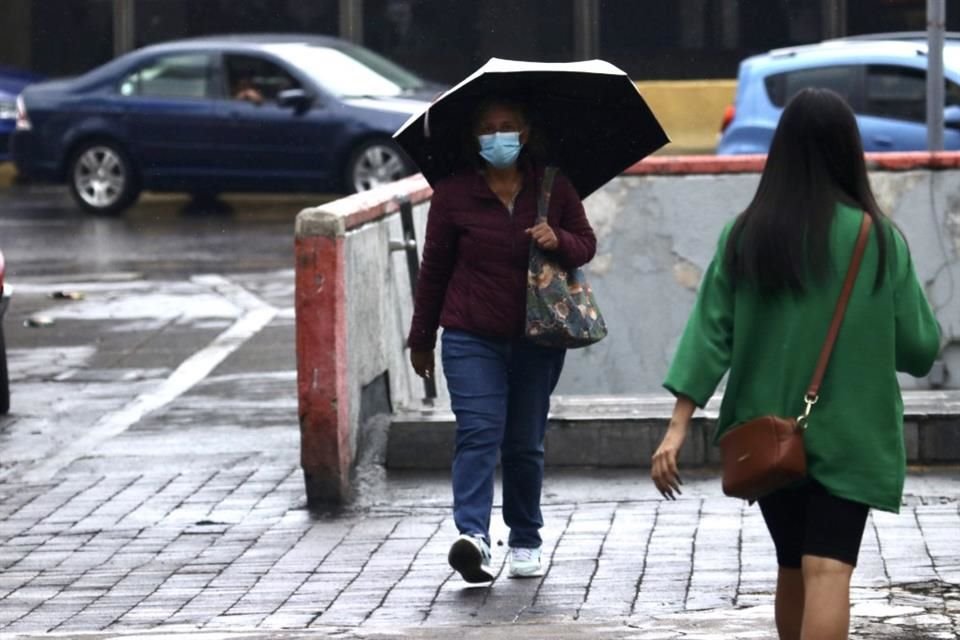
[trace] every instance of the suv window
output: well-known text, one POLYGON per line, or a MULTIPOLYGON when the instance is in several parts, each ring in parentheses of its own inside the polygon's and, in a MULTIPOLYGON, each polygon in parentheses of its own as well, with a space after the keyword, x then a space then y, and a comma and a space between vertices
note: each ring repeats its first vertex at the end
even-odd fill
POLYGON ((945 80, 945 106, 960 106, 960 85, 957 84, 949 80, 945 80))
MULTIPOLYGON (((926 122, 926 72, 922 69, 892 65, 870 65, 868 69, 863 113, 871 115, 918 122, 926 122)), ((945 79, 945 106, 960 106, 960 85, 945 79)))
POLYGON ((300 83, 289 73, 277 64, 260 57, 248 55, 226 55, 224 61, 227 96, 235 100, 246 100, 256 104, 275 101, 278 94, 284 90, 300 88, 300 83))
POLYGON ((765 80, 765 84, 768 96, 773 104, 782 108, 795 94, 804 89, 813 87, 833 90, 840 95, 852 106, 855 102, 856 90, 860 68, 854 65, 820 67, 796 70, 768 76, 765 80))
POLYGON ((924 122, 926 118, 926 74, 924 70, 894 65, 870 65, 867 69, 864 104, 862 114, 918 122, 924 122))
POLYGON ((212 84, 210 80, 210 57, 205 54, 189 54, 187 55, 174 55, 157 58, 135 72, 129 75, 121 82, 119 90, 122 95, 129 96, 204 98, 212 97, 212 84))

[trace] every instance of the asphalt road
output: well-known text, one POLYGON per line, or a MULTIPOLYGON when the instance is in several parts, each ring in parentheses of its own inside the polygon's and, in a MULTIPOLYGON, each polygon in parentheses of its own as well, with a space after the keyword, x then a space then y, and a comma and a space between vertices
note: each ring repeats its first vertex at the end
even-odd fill
POLYGON ((322 195, 262 196, 227 196, 217 206, 195 207, 186 196, 146 194, 133 209, 114 218, 86 214, 74 205, 65 189, 53 187, 13 187, 0 190, 0 247, 7 258, 8 276, 13 282, 22 277, 86 274, 102 277, 117 272, 136 273, 148 278, 155 274, 178 275, 208 272, 233 272, 274 270, 292 267, 294 221, 298 210, 330 199, 322 195))
MULTIPOLYGON (((231 197, 214 210, 197 210, 185 196, 148 196, 122 217, 94 217, 76 209, 64 189, 31 187, 0 190, 0 248, 4 252, 13 299, 3 322, 11 380, 11 413, 0 418, 0 477, 19 477, 42 466, 55 471, 201 384, 216 386, 217 377, 259 372, 286 402, 278 421, 295 426, 293 322, 293 228, 297 211, 323 201, 323 196, 231 197)), ((214 390, 203 413, 211 415, 232 396, 249 397, 251 392, 231 388, 226 398, 214 390)), ((174 432, 179 421, 165 422, 174 432)))

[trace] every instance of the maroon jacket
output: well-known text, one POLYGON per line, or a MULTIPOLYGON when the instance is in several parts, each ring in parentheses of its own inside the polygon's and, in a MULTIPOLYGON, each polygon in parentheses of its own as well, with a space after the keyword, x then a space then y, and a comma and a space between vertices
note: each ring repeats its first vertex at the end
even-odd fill
MULTIPOLYGON (((445 179, 436 186, 429 211, 423 259, 417 285, 413 318, 407 345, 413 350, 426 351, 434 349, 438 327, 462 330, 493 338, 515 338, 524 335, 527 274, 530 240, 524 231, 536 224, 537 198, 543 171, 542 167, 528 167, 512 215, 491 190, 483 176, 475 171, 464 172, 445 179)), ((569 268, 582 266, 591 260, 596 251, 596 239, 574 187, 561 173, 554 181, 547 220, 558 238, 559 246, 555 253, 559 262, 569 268)))

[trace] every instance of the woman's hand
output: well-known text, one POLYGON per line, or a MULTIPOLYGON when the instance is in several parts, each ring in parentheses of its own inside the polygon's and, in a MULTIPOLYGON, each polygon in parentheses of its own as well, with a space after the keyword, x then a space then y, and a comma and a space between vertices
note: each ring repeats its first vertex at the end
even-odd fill
POLYGON ((555 251, 559 245, 559 241, 556 234, 547 222, 542 222, 530 228, 526 229, 526 233, 534 240, 541 249, 548 251, 555 251))
POLYGON ((682 494, 680 487, 682 483, 678 468, 678 455, 688 433, 691 418, 695 408, 693 401, 684 396, 678 396, 668 430, 652 458, 651 477, 658 490, 666 499, 675 500, 674 492, 678 495, 682 494))
POLYGON ((423 378, 428 379, 433 378, 435 366, 434 350, 424 351, 416 351, 412 350, 410 354, 410 358, 413 368, 417 375, 423 378))
POLYGON ((674 492, 682 494, 680 487, 682 483, 678 469, 677 458, 686 436, 686 428, 674 429, 672 423, 652 458, 651 477, 658 490, 666 499, 675 500, 674 492))

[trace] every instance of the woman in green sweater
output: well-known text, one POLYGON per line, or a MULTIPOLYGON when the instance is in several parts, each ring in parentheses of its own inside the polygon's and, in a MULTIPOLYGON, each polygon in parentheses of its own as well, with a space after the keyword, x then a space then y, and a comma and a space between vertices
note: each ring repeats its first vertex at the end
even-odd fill
POLYGON ((759 499, 760 508, 777 550, 778 572, 775 614, 780 639, 826 640, 847 637, 849 625, 849 587, 869 508, 898 512, 905 474, 901 398, 896 371, 922 376, 928 372, 940 349, 939 327, 916 276, 906 242, 894 225, 883 216, 871 191, 855 117, 841 97, 827 90, 810 89, 800 92, 783 111, 756 194, 747 209, 723 230, 713 260, 705 273, 695 305, 664 384, 678 398, 668 430, 653 458, 652 479, 668 500, 679 492, 677 454, 685 440, 693 411, 707 402, 725 373, 729 372, 714 440, 734 426, 761 415, 797 416, 803 412, 805 391, 816 364, 864 215, 874 223, 851 299, 805 434, 809 480, 759 499))

